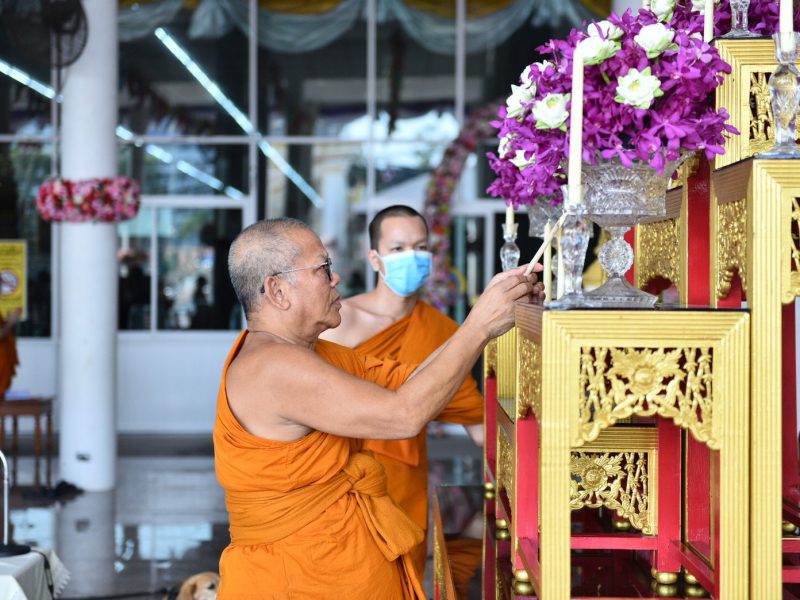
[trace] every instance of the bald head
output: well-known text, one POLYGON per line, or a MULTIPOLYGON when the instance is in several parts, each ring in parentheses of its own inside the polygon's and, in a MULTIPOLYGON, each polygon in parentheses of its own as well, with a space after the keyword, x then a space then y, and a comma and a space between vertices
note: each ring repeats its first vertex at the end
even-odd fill
POLYGON ((292 269, 302 251, 291 234, 300 230, 311 231, 309 227, 301 221, 290 218, 278 218, 260 221, 244 229, 236 238, 230 248, 228 259, 228 269, 232 285, 247 317, 260 306, 262 283, 267 276, 292 269))

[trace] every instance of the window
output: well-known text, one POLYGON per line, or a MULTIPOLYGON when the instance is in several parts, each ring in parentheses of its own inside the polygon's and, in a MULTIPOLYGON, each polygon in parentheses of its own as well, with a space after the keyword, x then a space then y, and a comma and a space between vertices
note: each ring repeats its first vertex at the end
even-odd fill
MULTIPOLYGON (((435 2, 360 0, 326 3, 284 2, 280 12, 257 0, 212 0, 193 2, 119 0, 119 173, 135 177, 143 188, 143 208, 137 219, 119 226, 119 328, 126 331, 225 330, 240 326, 240 312, 227 283, 224 253, 234 234, 256 219, 286 215, 304 219, 324 238, 343 277, 342 294, 349 295, 369 289, 374 279, 366 265, 366 223, 386 205, 402 203, 421 208, 432 171, 472 110, 506 98, 510 84, 535 56, 535 48, 566 26, 556 14, 551 23, 534 25, 539 10, 531 2, 435 2)), ((17 331, 24 336, 50 336, 55 257, 51 226, 39 219, 31 204, 39 183, 57 170, 57 76, 24 41, 0 35, 0 61, 27 72, 28 85, 0 74, 0 181, 7 177, 15 185, 0 189, 3 237, 21 237, 29 241, 30 317, 17 331)), ((502 201, 486 199, 485 188, 491 180, 483 155, 497 144, 487 139, 464 167, 464 181, 454 195, 452 242, 466 291, 454 316, 466 315, 471 295, 490 277, 500 238, 495 217, 505 210, 502 201)))

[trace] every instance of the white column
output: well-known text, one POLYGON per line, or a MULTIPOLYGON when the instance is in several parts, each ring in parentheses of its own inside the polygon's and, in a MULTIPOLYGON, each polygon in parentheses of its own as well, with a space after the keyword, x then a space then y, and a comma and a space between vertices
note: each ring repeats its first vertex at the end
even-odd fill
MULTIPOLYGON (((60 477, 89 491, 109 490, 115 486, 116 440, 116 361, 117 301, 116 226, 112 224, 61 224, 60 257, 60 347, 59 351, 60 453, 60 477)), ((66 69, 62 118, 62 175, 69 180, 114 176, 117 171, 117 148, 115 136, 117 121, 117 86, 118 72, 117 3, 106 0, 84 0, 83 4, 88 20, 88 43, 79 59, 66 69)))

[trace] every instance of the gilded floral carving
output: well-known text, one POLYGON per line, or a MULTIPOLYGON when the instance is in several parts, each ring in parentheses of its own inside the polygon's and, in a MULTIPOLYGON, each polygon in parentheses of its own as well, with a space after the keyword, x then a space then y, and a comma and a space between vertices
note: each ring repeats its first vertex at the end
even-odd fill
POLYGON ((541 377, 542 359, 540 346, 530 339, 520 335, 518 339, 519 353, 519 369, 518 374, 519 382, 518 393, 517 414, 518 418, 525 418, 531 410, 538 420, 541 413, 541 399, 542 381, 541 377))
POLYGON ((654 534, 655 526, 649 504, 649 455, 645 452, 601 453, 597 452, 572 452, 570 466, 572 476, 570 484, 570 509, 577 510, 585 507, 596 508, 603 506, 616 511, 619 516, 628 519, 632 526, 647 534, 654 534))
POLYGON ((502 430, 498 430, 497 457, 497 480, 498 488, 505 489, 506 493, 509 498, 514 498, 514 478, 515 472, 514 451, 506 435, 502 430))
POLYGON ((716 297, 720 299, 724 298, 729 294, 734 274, 738 272, 741 280, 743 289, 747 290, 746 257, 746 212, 745 203, 743 199, 733 202, 729 202, 718 205, 717 246, 717 268, 716 297))
POLYGON ((680 261, 679 244, 680 235, 677 218, 657 222, 640 224, 637 240, 636 278, 638 287, 643 287, 657 277, 662 277, 674 283, 679 283, 679 265, 680 261))
POLYGON ((791 296, 800 296, 800 205, 797 198, 792 198, 792 205, 790 231, 790 247, 791 261, 790 292, 791 296))
POLYGON ((581 349, 580 370, 580 383, 583 399, 579 404, 579 439, 586 442, 595 440, 602 429, 612 426, 621 419, 633 415, 648 416, 657 415, 672 419, 678 426, 689 429, 698 441, 704 442, 712 449, 719 449, 719 440, 715 439, 712 427, 713 409, 713 357, 711 348, 629 348, 585 347, 581 349))

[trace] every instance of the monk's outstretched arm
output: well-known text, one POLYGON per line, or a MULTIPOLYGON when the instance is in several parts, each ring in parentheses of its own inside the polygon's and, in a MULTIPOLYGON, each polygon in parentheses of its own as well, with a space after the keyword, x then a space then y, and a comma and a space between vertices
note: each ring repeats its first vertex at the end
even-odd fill
POLYGON ((522 276, 520 270, 500 274, 492 280, 465 322, 443 346, 417 371, 416 375, 393 392, 355 377, 330 365, 310 350, 296 346, 275 346, 261 373, 265 415, 272 421, 275 416, 286 422, 343 436, 366 439, 399 439, 416 435, 426 423, 439 414, 458 389, 488 340, 508 330, 513 324, 513 302, 530 295, 533 290, 533 280, 522 276))

